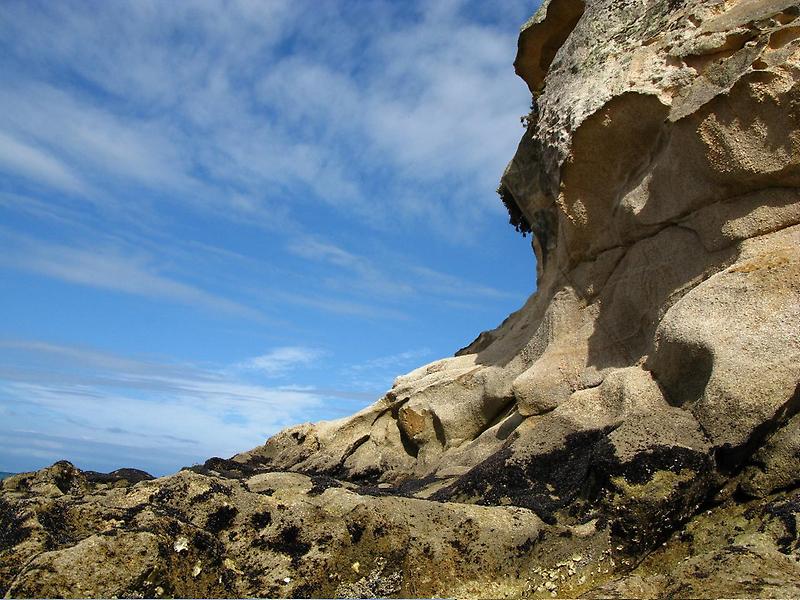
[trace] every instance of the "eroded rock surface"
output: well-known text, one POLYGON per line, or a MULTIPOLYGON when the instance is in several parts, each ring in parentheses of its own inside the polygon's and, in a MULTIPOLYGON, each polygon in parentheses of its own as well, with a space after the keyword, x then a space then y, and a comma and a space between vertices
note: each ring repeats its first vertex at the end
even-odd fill
POLYGON ((291 596, 640 597, 799 596, 800 320, 800 5, 783 0, 549 0, 522 29, 515 67, 535 97, 524 135, 498 189, 518 230, 531 233, 538 264, 537 291, 518 312, 459 352, 398 378, 390 391, 374 405, 345 420, 292 427, 248 452, 154 481, 130 471, 107 478, 82 473, 67 464, 4 481, 0 501, 0 590, 14 596, 291 596))

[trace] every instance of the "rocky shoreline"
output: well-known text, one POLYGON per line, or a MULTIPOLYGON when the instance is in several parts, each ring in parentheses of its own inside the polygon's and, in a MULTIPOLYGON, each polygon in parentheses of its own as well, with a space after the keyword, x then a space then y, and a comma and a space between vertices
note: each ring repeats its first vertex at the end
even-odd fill
POLYGON ((515 66, 534 98, 525 134, 498 188, 516 229, 532 235, 538 266, 537 290, 520 310, 456 354, 403 375, 377 403, 343 420, 290 427, 253 450, 156 479, 130 469, 104 475, 80 471, 68 463, 4 479, 0 496, 0 592, 10 597, 565 597, 800 597, 800 112, 800 5, 786 0, 549 0, 522 29, 515 66))

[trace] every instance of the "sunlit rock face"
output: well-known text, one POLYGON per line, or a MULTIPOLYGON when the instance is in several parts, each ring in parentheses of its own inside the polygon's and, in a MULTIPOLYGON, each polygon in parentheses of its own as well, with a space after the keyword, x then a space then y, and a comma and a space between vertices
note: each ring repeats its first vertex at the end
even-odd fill
POLYGON ((780 0, 551 0, 522 28, 515 68, 534 95, 524 137, 501 179, 499 191, 518 230, 531 233, 538 264, 537 289, 521 309, 456 354, 399 377, 384 398, 349 419, 292 427, 247 453, 157 480, 96 479, 64 466, 4 481, 0 512, 0 591, 23 595, 382 596, 400 595, 647 597, 800 596, 797 515, 800 510, 800 92, 800 5, 780 0))

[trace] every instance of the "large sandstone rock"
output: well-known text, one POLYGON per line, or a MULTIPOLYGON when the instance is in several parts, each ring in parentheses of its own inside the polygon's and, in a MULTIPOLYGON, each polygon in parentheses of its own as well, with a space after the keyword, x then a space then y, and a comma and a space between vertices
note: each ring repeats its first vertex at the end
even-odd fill
POLYGON ((535 97, 525 133, 498 189, 516 228, 532 235, 537 261, 537 290, 519 311, 457 353, 400 377, 382 399, 348 419, 291 427, 251 451, 153 482, 132 472, 105 479, 64 464, 4 482, 0 510, 0 589, 13 595, 400 596, 432 595, 510 597, 798 596, 800 389, 800 5, 784 0, 547 0, 521 31, 515 67, 535 97))

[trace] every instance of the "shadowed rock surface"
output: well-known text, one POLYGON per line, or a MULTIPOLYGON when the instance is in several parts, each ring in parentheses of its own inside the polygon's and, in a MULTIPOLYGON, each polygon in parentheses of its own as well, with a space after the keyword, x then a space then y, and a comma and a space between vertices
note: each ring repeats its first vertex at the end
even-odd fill
POLYGON ((531 233, 538 264, 537 291, 520 310, 455 355, 401 376, 379 402, 347 419, 289 428, 251 451, 155 480, 141 472, 83 473, 66 463, 3 480, 0 498, 0 591, 11 596, 217 596, 350 597, 447 595, 461 597, 800 597, 798 516, 800 505, 800 5, 783 0, 551 0, 522 28, 515 67, 535 97, 525 133, 498 189, 518 230, 531 233))

